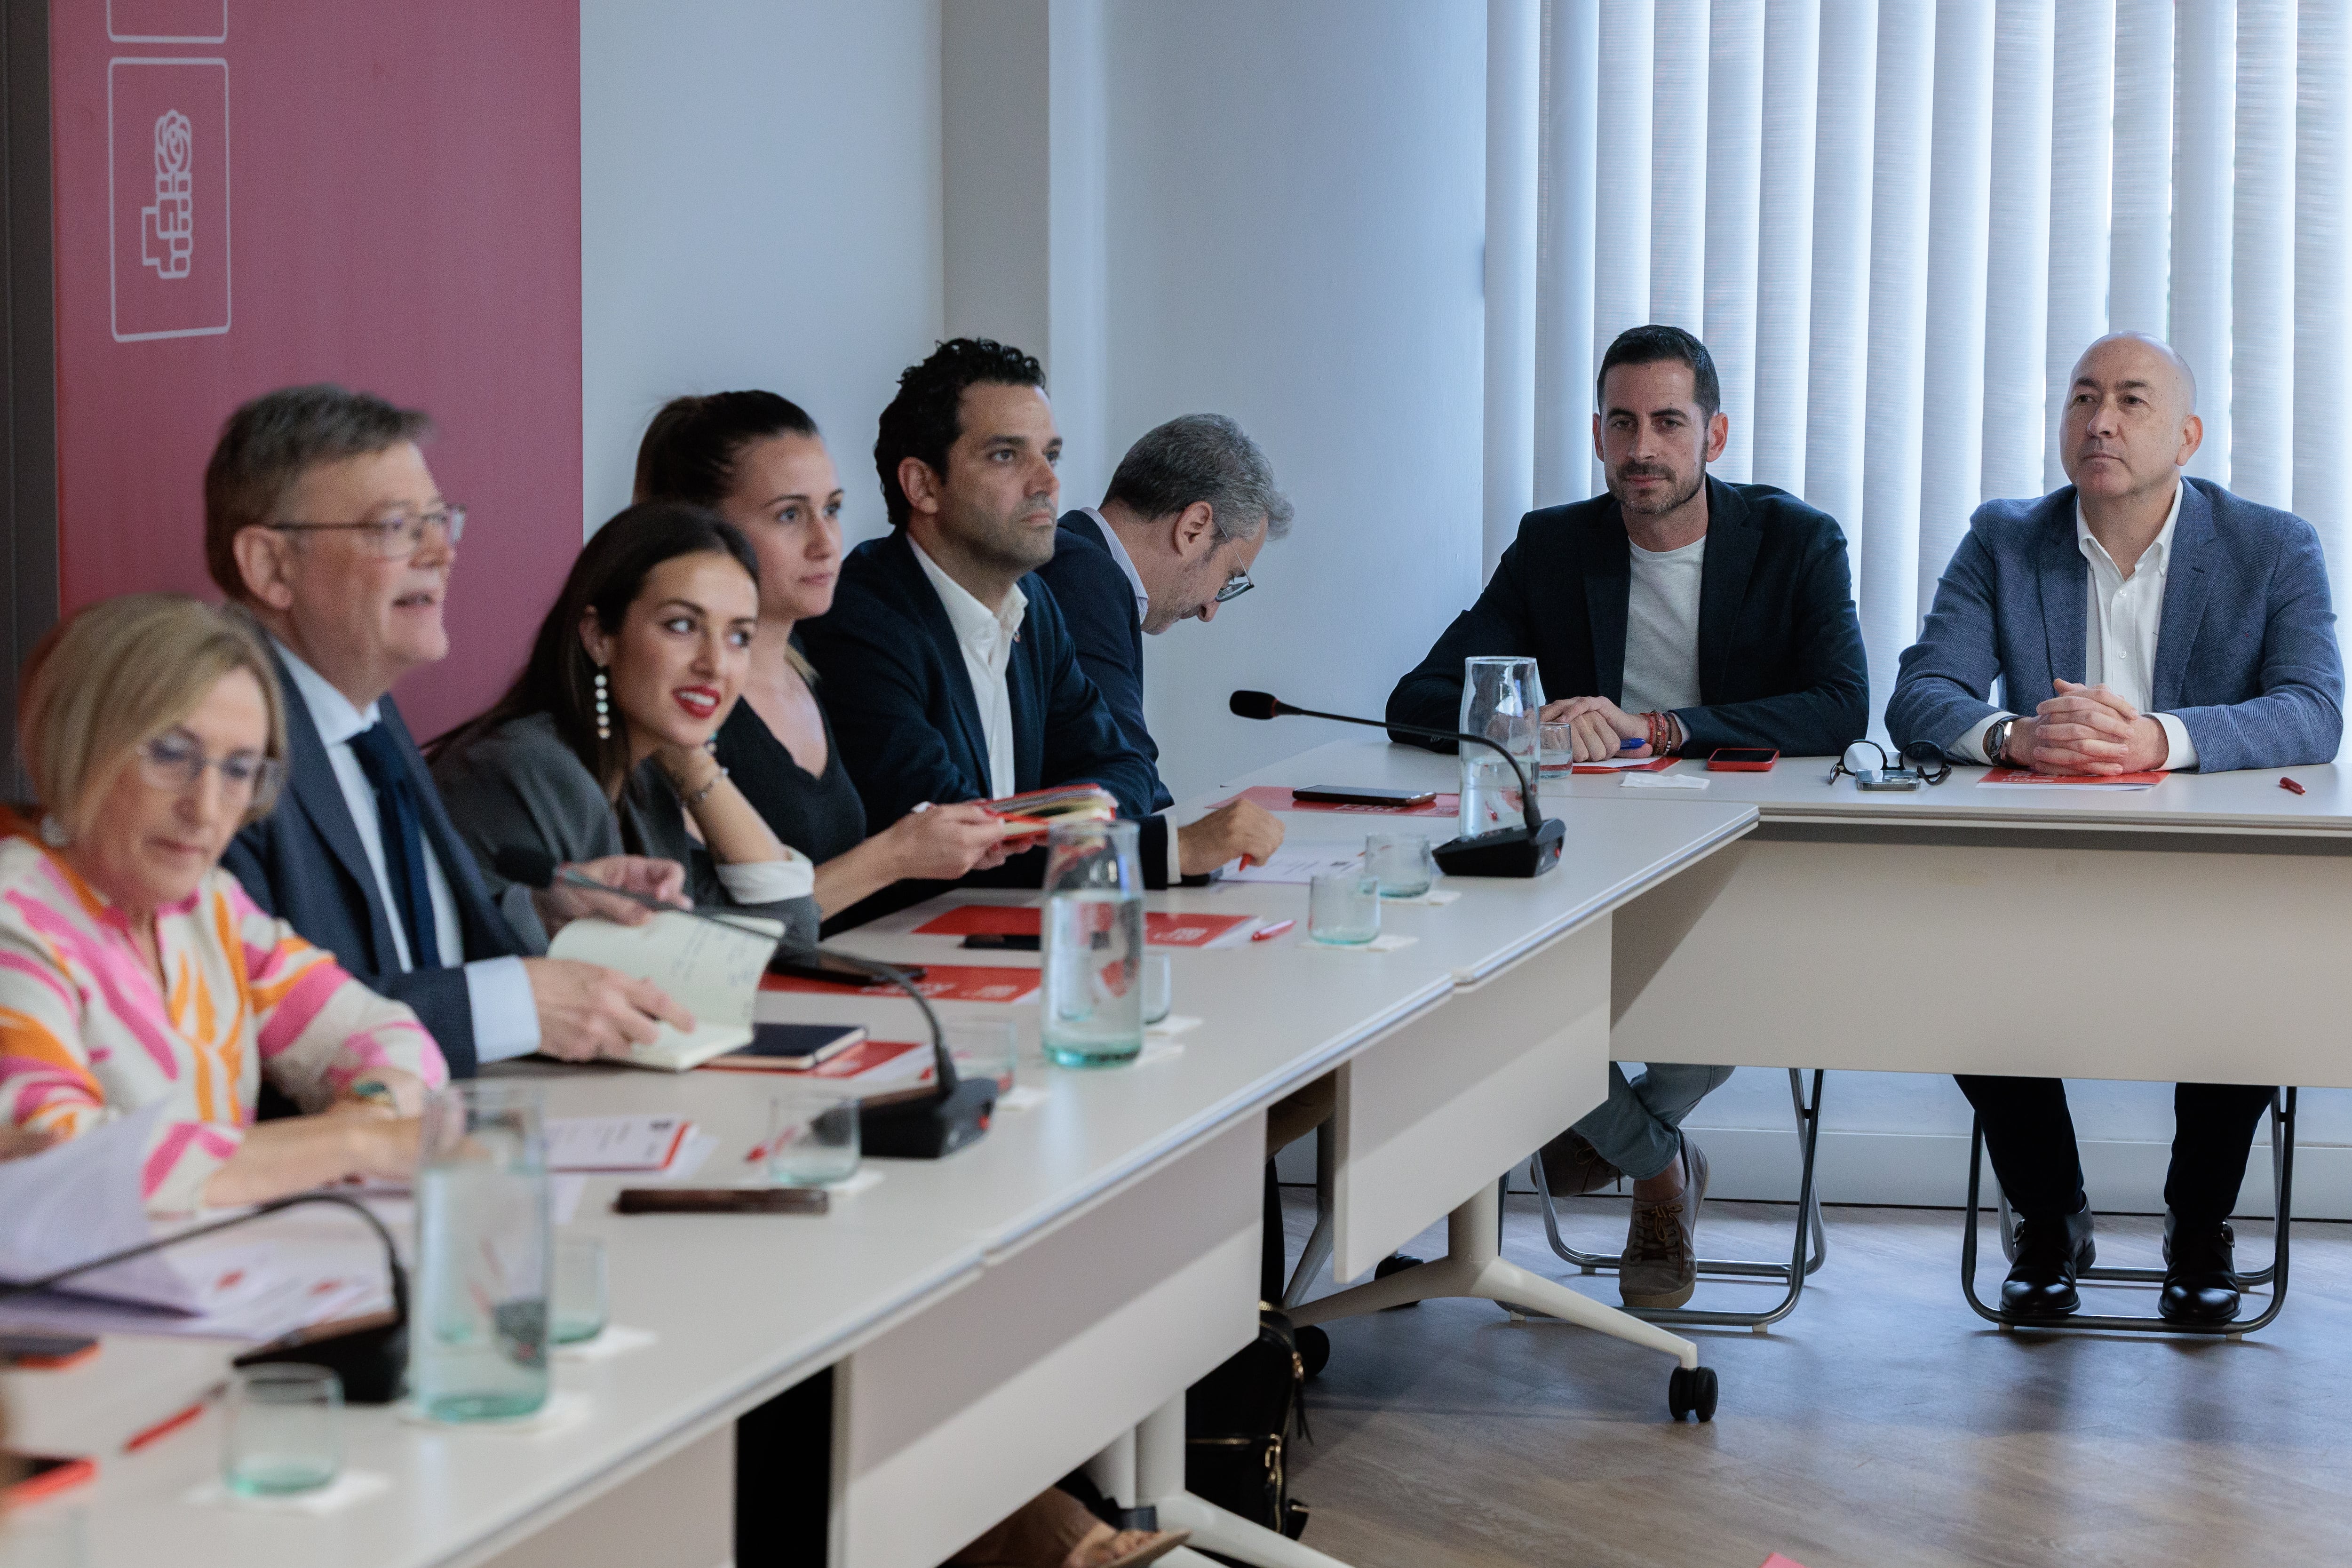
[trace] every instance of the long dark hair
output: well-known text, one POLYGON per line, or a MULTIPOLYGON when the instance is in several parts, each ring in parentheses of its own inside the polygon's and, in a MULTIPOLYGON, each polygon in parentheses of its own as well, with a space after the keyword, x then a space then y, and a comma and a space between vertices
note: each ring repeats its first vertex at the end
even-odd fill
POLYGON ((723 501, 735 481, 736 463, 744 447, 756 441, 786 435, 820 438, 816 424, 801 406, 770 391, 742 390, 671 399, 654 416, 641 442, 635 476, 634 500, 677 500, 715 509, 723 501))
POLYGON ((490 709, 433 742, 427 751, 436 758, 518 718, 542 712, 551 715, 557 732, 609 795, 616 793, 629 771, 625 722, 614 722, 611 739, 598 739, 595 710, 595 667, 579 635, 583 617, 593 613, 604 632, 616 636, 652 572, 669 560, 701 553, 725 553, 742 566, 756 586, 760 576, 756 554, 739 529, 703 506, 666 500, 636 503, 617 514, 588 539, 537 635, 529 659, 515 681, 490 709))

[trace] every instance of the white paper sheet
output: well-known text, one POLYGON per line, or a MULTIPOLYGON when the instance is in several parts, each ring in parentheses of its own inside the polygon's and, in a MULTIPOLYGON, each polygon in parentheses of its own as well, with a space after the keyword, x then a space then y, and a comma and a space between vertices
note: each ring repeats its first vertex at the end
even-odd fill
POLYGON ((656 984, 695 1016, 697 1028, 685 1034, 664 1023, 653 1045, 635 1047, 627 1059, 634 1065, 681 1071, 750 1042, 760 980, 784 929, 778 922, 732 916, 773 933, 766 936, 678 912, 662 912, 642 925, 627 927, 598 920, 577 920, 564 926, 549 948, 549 955, 600 964, 656 984))
POLYGON ((1254 868, 1234 865, 1223 873, 1223 881, 1307 885, 1316 875, 1360 868, 1362 861, 1361 850, 1336 851, 1328 846, 1277 850, 1265 866, 1254 868))
MULTIPOLYGON (((0 1163, 0 1279, 22 1281, 43 1277, 80 1262, 140 1244, 152 1235, 141 1192, 141 1170, 147 1145, 164 1107, 160 1103, 112 1121, 35 1155, 0 1163)), ((166 1258, 149 1255, 74 1280, 75 1290, 182 1310, 195 1306, 194 1293, 166 1258)))
POLYGON ((547 1166, 553 1173, 645 1173, 667 1170, 695 1126, 690 1121, 672 1115, 636 1114, 587 1117, 550 1118, 546 1123, 547 1166))

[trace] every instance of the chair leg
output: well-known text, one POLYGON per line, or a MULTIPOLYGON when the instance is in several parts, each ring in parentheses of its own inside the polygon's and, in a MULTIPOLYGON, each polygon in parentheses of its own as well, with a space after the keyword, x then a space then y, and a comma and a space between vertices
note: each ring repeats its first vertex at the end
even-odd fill
POLYGON ((1283 1292, 1281 1304, 1286 1310, 1298 1306, 1330 1260, 1335 1242, 1336 1140, 1334 1123, 1327 1120, 1317 1130, 1316 1223, 1298 1263, 1283 1292))

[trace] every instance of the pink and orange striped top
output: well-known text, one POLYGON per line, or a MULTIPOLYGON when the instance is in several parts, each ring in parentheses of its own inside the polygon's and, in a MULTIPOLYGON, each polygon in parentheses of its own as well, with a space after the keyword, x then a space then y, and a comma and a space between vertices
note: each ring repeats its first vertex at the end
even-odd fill
POLYGON ((157 911, 154 930, 168 995, 132 944, 124 915, 37 840, 21 832, 0 840, 0 1117, 70 1138, 120 1114, 167 1101, 146 1155, 142 1185, 151 1213, 181 1214, 197 1209, 207 1180, 236 1152, 253 1120, 262 1074, 308 1111, 324 1109, 369 1068, 398 1067, 436 1086, 447 1079, 442 1054, 408 1007, 373 993, 289 926, 258 910, 232 874, 215 867, 187 901, 157 911))

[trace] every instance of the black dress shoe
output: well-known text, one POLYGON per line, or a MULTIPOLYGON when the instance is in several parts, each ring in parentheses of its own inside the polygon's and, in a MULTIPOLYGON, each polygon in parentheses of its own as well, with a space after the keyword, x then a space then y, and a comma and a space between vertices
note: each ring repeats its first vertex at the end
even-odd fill
POLYGON ((2076 1214, 2051 1220, 2018 1219, 2015 1237, 2016 1257, 2000 1291, 2003 1311, 2021 1318, 2051 1318, 2067 1316, 2078 1310, 2077 1271, 2091 1267, 2095 1258, 2092 1215, 2087 1207, 2076 1214))
POLYGON ((2162 1318, 2178 1322, 2206 1324, 2230 1322, 2239 1314, 2241 1283, 2234 1270, 2234 1236, 2228 1221, 2191 1221, 2168 1211, 2165 1225, 2164 1254, 2167 1267, 2159 1307, 2162 1318))

